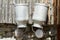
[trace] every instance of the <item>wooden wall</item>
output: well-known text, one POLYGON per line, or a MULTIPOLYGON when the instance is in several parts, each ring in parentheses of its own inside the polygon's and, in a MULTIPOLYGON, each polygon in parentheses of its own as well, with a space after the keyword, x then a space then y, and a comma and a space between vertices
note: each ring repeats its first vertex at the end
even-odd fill
MULTIPOLYGON (((17 16, 15 15, 15 8, 14 8, 15 6, 14 6, 15 1, 16 3, 20 3, 20 0, 0 0, 0 23, 12 23, 12 24, 15 24, 16 23, 15 16, 17 16)), ((21 1, 24 1, 25 2, 24 0, 21 0, 21 1)), ((26 1, 27 1, 27 0, 26 1)))
POLYGON ((54 0, 54 5, 53 3, 54 7, 54 24, 60 24, 60 0, 54 0))
POLYGON ((60 0, 57 0, 57 24, 60 24, 60 0))
POLYGON ((57 5, 56 0, 52 1, 55 3, 53 3, 54 11, 54 24, 57 24, 57 5))
POLYGON ((15 23, 15 11, 13 3, 14 0, 0 0, 0 23, 15 23))

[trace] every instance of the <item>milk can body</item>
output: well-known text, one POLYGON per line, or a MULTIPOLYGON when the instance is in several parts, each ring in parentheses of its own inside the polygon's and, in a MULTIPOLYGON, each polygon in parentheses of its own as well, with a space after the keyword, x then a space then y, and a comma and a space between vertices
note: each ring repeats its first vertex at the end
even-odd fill
POLYGON ((46 21, 48 10, 48 6, 44 3, 35 3, 34 7, 33 18, 32 19, 34 23, 33 27, 34 26, 40 27, 40 25, 43 25, 46 21))
POLYGON ((28 4, 20 3, 22 4, 17 4, 15 5, 16 15, 16 20, 18 27, 26 27, 26 24, 28 20, 28 4))

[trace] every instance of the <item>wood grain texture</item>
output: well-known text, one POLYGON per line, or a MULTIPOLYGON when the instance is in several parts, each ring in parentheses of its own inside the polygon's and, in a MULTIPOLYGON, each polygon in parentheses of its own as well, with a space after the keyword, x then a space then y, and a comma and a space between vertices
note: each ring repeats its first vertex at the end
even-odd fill
POLYGON ((57 0, 57 24, 60 24, 60 0, 57 0))
POLYGON ((52 1, 55 3, 53 5, 54 9, 54 24, 57 24, 57 0, 52 1))
POLYGON ((15 24, 16 23, 15 20, 15 9, 13 3, 14 0, 0 0, 0 23, 11 23, 15 24))

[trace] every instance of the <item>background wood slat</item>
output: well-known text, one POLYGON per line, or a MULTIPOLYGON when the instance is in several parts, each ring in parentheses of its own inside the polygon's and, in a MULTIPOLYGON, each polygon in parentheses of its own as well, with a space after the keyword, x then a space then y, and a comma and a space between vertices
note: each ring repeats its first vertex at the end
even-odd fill
POLYGON ((0 0, 0 23, 10 23, 15 24, 16 23, 15 20, 15 9, 13 4, 13 0, 0 0))

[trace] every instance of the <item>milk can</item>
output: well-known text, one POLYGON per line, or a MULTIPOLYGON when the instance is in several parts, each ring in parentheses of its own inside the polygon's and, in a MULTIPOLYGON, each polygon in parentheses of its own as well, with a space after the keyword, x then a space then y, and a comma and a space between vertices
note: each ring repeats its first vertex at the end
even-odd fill
POLYGON ((19 28, 23 28, 27 27, 26 24, 28 20, 28 4, 27 3, 23 4, 25 3, 21 3, 19 4, 15 4, 16 15, 16 19, 17 27, 19 28))
POLYGON ((46 21, 48 10, 48 5, 45 3, 35 3, 34 6, 34 10, 32 20, 33 20, 32 31, 36 34, 34 35, 38 38, 42 38, 44 35, 43 26, 41 25, 44 25, 46 21))
POLYGON ((33 26, 35 27, 39 27, 40 28, 42 26, 39 26, 45 24, 47 16, 48 10, 48 5, 44 3, 35 3, 34 8, 33 16, 32 19, 34 23, 33 26))

